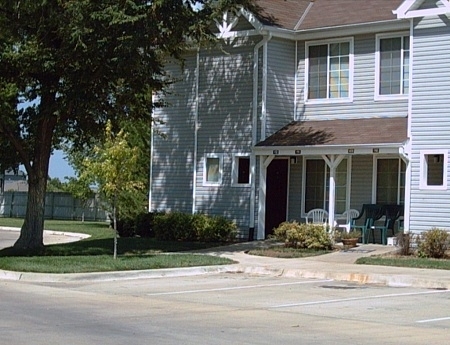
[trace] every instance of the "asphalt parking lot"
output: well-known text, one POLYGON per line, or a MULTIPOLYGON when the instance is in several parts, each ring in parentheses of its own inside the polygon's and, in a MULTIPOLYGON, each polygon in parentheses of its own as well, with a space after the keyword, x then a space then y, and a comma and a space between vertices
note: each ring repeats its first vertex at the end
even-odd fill
POLYGON ((450 292, 446 290, 407 288, 396 288, 334 281, 240 274, 213 274, 202 276, 92 282, 87 281, 58 283, 41 283, 0 281, 1 300, 0 326, 2 333, 2 343, 9 344, 131 344, 348 344, 447 344, 450 325, 450 292))

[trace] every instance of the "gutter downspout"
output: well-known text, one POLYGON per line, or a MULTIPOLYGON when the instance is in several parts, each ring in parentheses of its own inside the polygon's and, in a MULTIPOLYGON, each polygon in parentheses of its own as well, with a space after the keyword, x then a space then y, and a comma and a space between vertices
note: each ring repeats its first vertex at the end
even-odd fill
MULTIPOLYGON (((263 39, 255 45, 254 50, 253 77, 253 97, 252 104, 253 102, 252 115, 252 149, 257 144, 258 138, 258 95, 259 65, 259 49, 271 39, 272 35, 270 34, 263 37, 263 39)), ((250 157, 251 173, 251 184, 250 207, 249 237, 249 240, 253 240, 255 227, 255 215, 256 193, 256 157, 253 149, 250 157)), ((267 65, 267 52, 265 49, 264 61, 267 65)), ((267 74, 263 74, 263 78, 265 78, 267 74)))
MULTIPOLYGON (((149 175, 149 183, 148 204, 148 212, 152 212, 152 187, 153 177, 153 167, 154 145, 154 137, 153 122, 153 118, 154 110, 152 105, 151 117, 152 116, 150 132, 150 154, 149 175)), ((154 93, 152 95, 152 103, 154 104, 156 100, 156 97, 154 93)))
POLYGON ((199 102, 199 78, 200 70, 199 72, 200 59, 199 48, 197 49, 196 64, 195 89, 195 100, 194 123, 194 144, 193 167, 193 171, 192 194, 192 214, 195 214, 196 210, 196 206, 197 176, 198 142, 198 134, 199 126, 198 122, 199 102))

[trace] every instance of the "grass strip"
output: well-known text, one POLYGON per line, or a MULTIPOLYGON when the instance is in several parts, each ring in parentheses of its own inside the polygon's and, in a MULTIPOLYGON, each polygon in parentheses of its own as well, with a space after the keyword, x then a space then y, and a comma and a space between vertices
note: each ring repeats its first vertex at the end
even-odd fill
POLYGON ((157 255, 137 256, 121 256, 114 260, 112 256, 108 255, 86 256, 50 256, 28 257, 0 257, 0 265, 1 269, 12 271, 27 272, 52 273, 77 273, 139 270, 203 266, 220 265, 233 263, 233 261, 225 258, 204 255, 184 254, 155 254, 157 255))
POLYGON ((374 256, 372 257, 364 257, 357 259, 356 263, 358 264, 375 265, 388 266, 403 267, 416 268, 435 269, 450 270, 450 260, 442 259, 420 258, 411 256, 397 257, 390 257, 374 256))
MULTIPOLYGON (((222 244, 220 243, 181 242, 177 241, 158 241, 153 238, 118 238, 118 258, 114 261, 113 256, 114 247, 113 242, 114 233, 107 222, 93 222, 46 220, 44 228, 48 230, 89 234, 91 237, 76 242, 48 245, 40 252, 20 252, 11 247, 0 250, 0 269, 24 272, 63 273, 78 273, 119 271, 201 266, 221 265, 233 263, 233 261, 228 259, 214 256, 190 254, 185 253, 181 254, 176 253, 215 247, 222 244)), ((15 218, 0 218, 0 226, 15 227, 21 227, 23 220, 15 218)))

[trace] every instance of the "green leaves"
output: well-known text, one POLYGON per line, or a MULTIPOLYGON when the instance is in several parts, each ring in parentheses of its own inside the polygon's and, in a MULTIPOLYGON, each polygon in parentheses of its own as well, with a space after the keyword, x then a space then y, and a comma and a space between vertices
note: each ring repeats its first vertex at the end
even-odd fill
POLYGON ((96 145, 93 150, 93 155, 84 159, 81 171, 80 180, 86 181, 96 185, 101 195, 104 195, 112 206, 116 198, 120 199, 121 195, 127 196, 131 193, 139 193, 145 186, 140 177, 138 164, 139 156, 139 148, 130 146, 125 131, 121 130, 116 134, 113 132, 110 120, 106 126, 104 143, 96 145))

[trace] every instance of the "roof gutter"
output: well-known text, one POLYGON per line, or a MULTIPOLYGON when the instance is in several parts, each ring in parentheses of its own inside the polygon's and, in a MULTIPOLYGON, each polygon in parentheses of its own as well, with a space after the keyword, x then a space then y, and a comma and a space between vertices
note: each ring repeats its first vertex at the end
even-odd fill
POLYGON ((256 155, 292 156, 307 155, 338 154, 364 155, 371 154, 401 154, 402 156, 407 145, 407 141, 402 143, 362 144, 334 145, 301 146, 256 146, 253 150, 256 155))
POLYGON ((273 37, 289 39, 314 39, 322 37, 326 32, 332 31, 334 36, 343 36, 370 33, 372 33, 375 26, 379 32, 386 32, 394 30, 403 30, 409 28, 409 21, 402 19, 394 19, 392 20, 375 22, 351 24, 347 25, 325 27, 300 30, 282 29, 266 25, 262 26, 261 31, 270 32, 272 33, 273 37))

